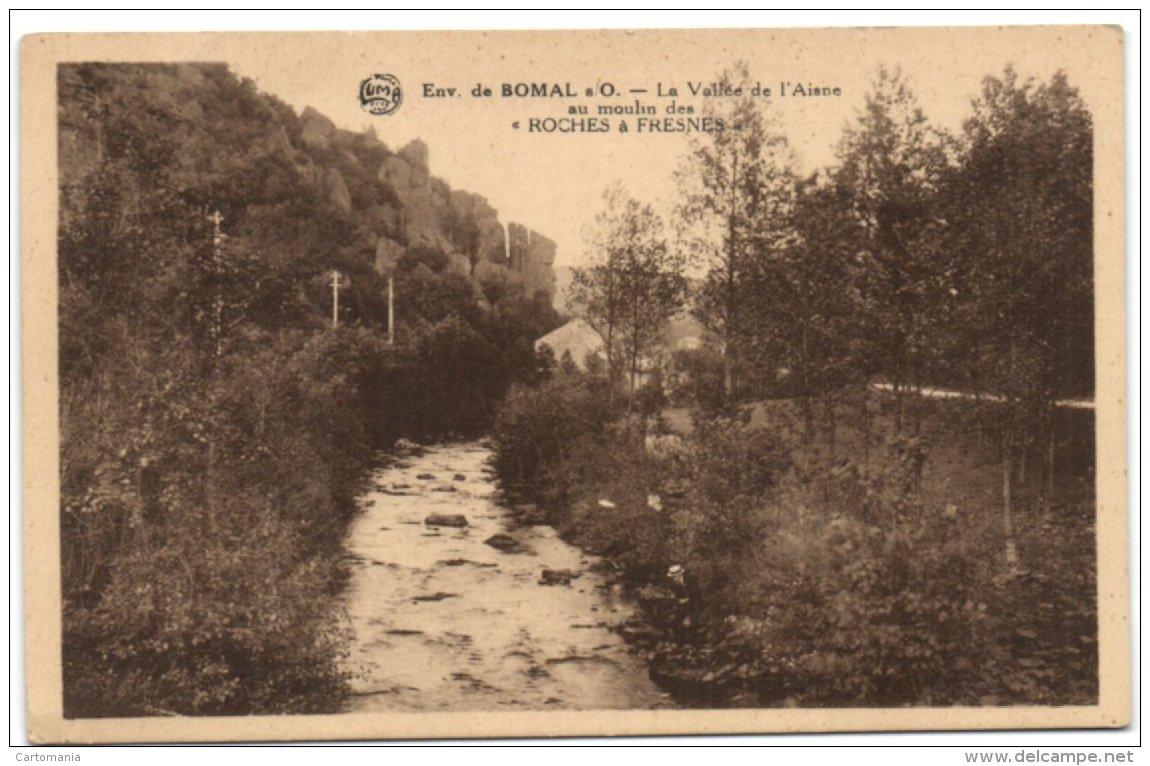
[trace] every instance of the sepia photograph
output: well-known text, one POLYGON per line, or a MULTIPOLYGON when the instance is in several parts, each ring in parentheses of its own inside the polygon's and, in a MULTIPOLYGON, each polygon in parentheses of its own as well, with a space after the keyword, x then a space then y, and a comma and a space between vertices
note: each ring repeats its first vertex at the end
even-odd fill
POLYGON ((1122 30, 1106 26, 888 29, 47 35, 24 39, 25 540, 29 718, 34 741, 355 738, 1124 726, 1129 721, 1122 207, 1122 30))

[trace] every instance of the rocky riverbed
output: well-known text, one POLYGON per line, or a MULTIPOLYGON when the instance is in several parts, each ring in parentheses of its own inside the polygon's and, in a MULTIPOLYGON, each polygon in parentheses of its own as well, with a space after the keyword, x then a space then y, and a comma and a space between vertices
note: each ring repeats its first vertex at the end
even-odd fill
POLYGON ((373 489, 360 498, 364 510, 351 527, 346 545, 354 567, 345 600, 353 638, 347 665, 353 676, 349 712, 392 710, 647 709, 673 706, 669 696, 650 681, 645 657, 620 636, 641 626, 634 604, 602 575, 599 561, 560 539, 551 526, 523 524, 525 513, 502 502, 490 464, 490 449, 471 441, 410 450, 375 472, 373 489))

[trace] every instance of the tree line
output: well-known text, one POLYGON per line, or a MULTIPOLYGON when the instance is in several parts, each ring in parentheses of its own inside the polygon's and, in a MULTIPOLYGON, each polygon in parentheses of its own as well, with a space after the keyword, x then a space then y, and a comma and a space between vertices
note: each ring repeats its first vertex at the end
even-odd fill
MULTIPOLYGON (((950 133, 929 122, 901 70, 880 68, 862 108, 840 138, 835 165, 802 175, 772 113, 750 96, 707 105, 730 129, 695 137, 675 179, 682 193, 669 224, 618 185, 611 187, 588 234, 589 263, 574 271, 571 303, 605 338, 608 374, 613 381, 626 375, 631 403, 639 360, 657 349, 667 319, 689 307, 718 353, 723 406, 771 395, 780 379, 799 404, 808 443, 821 431, 833 445, 845 403, 855 403, 863 434, 870 434, 869 384, 883 381, 893 390, 895 433, 912 450, 921 430, 923 387, 944 386, 960 389, 976 401, 992 399, 1001 466, 1005 557, 1015 563, 1011 482, 1029 453, 1039 453, 1040 501, 1048 514, 1053 491, 1056 400, 1066 397, 1091 397, 1094 389, 1092 120, 1086 105, 1061 71, 1044 82, 1022 79, 1009 66, 1000 75, 985 77, 959 132, 950 133)), ((721 86, 748 86, 748 67, 741 63, 721 75, 721 86)))

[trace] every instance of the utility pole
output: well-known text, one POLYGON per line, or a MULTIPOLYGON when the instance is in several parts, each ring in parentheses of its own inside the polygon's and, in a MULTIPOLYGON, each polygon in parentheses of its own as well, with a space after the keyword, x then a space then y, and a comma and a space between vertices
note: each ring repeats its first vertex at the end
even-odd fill
POLYGON ((216 359, 220 356, 222 348, 222 323, 223 305, 221 288, 222 274, 222 243, 224 236, 221 229, 221 224, 224 219, 218 209, 207 217, 213 224, 213 254, 212 258, 213 282, 212 316, 211 333, 213 355, 216 359))
MULTIPOLYGON (((222 243, 224 236, 221 229, 223 217, 217 209, 207 218, 213 225, 212 284, 213 292, 212 303, 211 338, 213 361, 209 390, 212 410, 217 406, 218 388, 218 372, 216 368, 222 349, 222 321, 223 311, 222 288, 222 243)), ((218 436, 214 430, 208 430, 205 482, 205 497, 210 529, 216 530, 217 511, 219 506, 216 483, 217 443, 218 436)))
POLYGON ((333 328, 338 327, 339 295, 339 291, 341 284, 341 274, 338 270, 332 272, 332 280, 331 284, 332 290, 332 324, 333 328))
POLYGON ((394 279, 393 275, 388 275, 388 345, 394 345, 394 279))

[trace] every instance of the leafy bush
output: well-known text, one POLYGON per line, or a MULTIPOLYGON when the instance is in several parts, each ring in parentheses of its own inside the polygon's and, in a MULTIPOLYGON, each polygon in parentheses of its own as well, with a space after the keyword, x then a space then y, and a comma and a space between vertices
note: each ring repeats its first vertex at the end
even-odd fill
POLYGON ((558 528, 588 550, 608 557, 631 578, 641 580, 661 580, 671 556, 671 516, 650 501, 659 495, 666 475, 665 467, 645 454, 639 432, 615 424, 605 434, 584 437, 576 442, 563 460, 549 466, 542 476, 543 487, 542 500, 549 502, 558 528))
POLYGON ((779 574, 774 578, 775 602, 767 614, 766 654, 789 669, 781 684, 801 704, 858 705, 942 704, 976 699, 963 698, 980 655, 980 624, 985 618, 986 604, 980 600, 973 551, 947 520, 936 518, 883 527, 841 517, 826 523, 794 525, 774 536, 765 555, 779 574))
POLYGON ((742 603, 746 573, 741 571, 741 562, 752 560, 772 526, 769 504, 789 463, 789 458, 780 441, 768 430, 751 426, 749 410, 729 415, 697 416, 693 433, 686 439, 687 451, 682 465, 672 466, 672 473, 685 477, 687 493, 670 511, 673 540, 670 546, 677 562, 685 564, 699 579, 706 597, 704 606, 709 614, 720 619, 742 603))
POLYGON ((790 470, 763 515, 771 521, 757 546, 731 568, 743 588, 727 605, 755 630, 731 630, 723 651, 749 665, 765 698, 808 705, 976 704, 989 683, 976 669, 994 663, 991 571, 982 559, 989 531, 942 508, 924 507, 909 476, 911 471, 892 448, 885 469, 864 475, 848 466, 815 461, 790 470))
MULTIPOLYGON (((563 535, 608 558, 633 582, 665 586, 666 566, 681 562, 698 579, 706 667, 714 673, 737 669, 765 703, 819 705, 981 704, 984 699, 1008 699, 1011 687, 1033 692, 1046 666, 1019 674, 1001 649, 1001 594, 984 554, 996 546, 993 516, 973 518, 923 503, 905 439, 892 442, 875 456, 875 467, 866 474, 849 461, 831 459, 822 451, 798 452, 786 418, 770 417, 784 433, 752 425, 749 411, 696 417, 693 432, 682 437, 681 449, 649 454, 636 421, 612 420, 596 430, 579 418, 568 421, 588 393, 583 380, 563 375, 540 388, 518 390, 503 412, 497 439, 501 456, 519 449, 531 455, 529 476, 563 535), (535 452, 540 433, 565 435, 535 452), (994 678, 978 671, 995 667, 994 678)), ((678 649, 673 662, 682 668, 692 660, 678 649)), ((659 602, 651 601, 652 616, 659 620, 659 602)))
POLYGON ((137 395, 135 424, 125 429, 119 420, 104 420, 95 432, 122 445, 118 457, 91 470, 80 462, 69 467, 78 476, 95 475, 100 491, 65 497, 65 542, 83 542, 65 547, 65 713, 70 716, 303 712, 335 712, 347 687, 340 665, 342 635, 332 597, 343 577, 337 553, 369 453, 364 423, 366 400, 361 390, 381 346, 366 332, 342 331, 313 336, 294 349, 262 337, 249 354, 226 357, 206 384, 161 385, 164 396, 137 395))
POLYGON ((298 558, 298 552, 309 547, 285 528, 270 509, 259 512, 253 524, 251 506, 237 510, 250 517, 243 527, 225 535, 202 519, 153 547, 141 545, 118 557, 98 606, 71 610, 64 648, 64 672, 67 679, 66 714, 72 717, 142 715, 165 713, 227 715, 251 713, 334 713, 346 692, 346 675, 338 665, 346 642, 330 607, 332 583, 340 577, 325 557, 298 558))
POLYGON ((561 373, 536 386, 516 385, 510 389, 496 416, 492 435, 496 445, 496 468, 506 480, 519 483, 535 482, 546 468, 564 462, 580 439, 603 433, 612 413, 604 381, 594 377, 575 373, 561 373))

